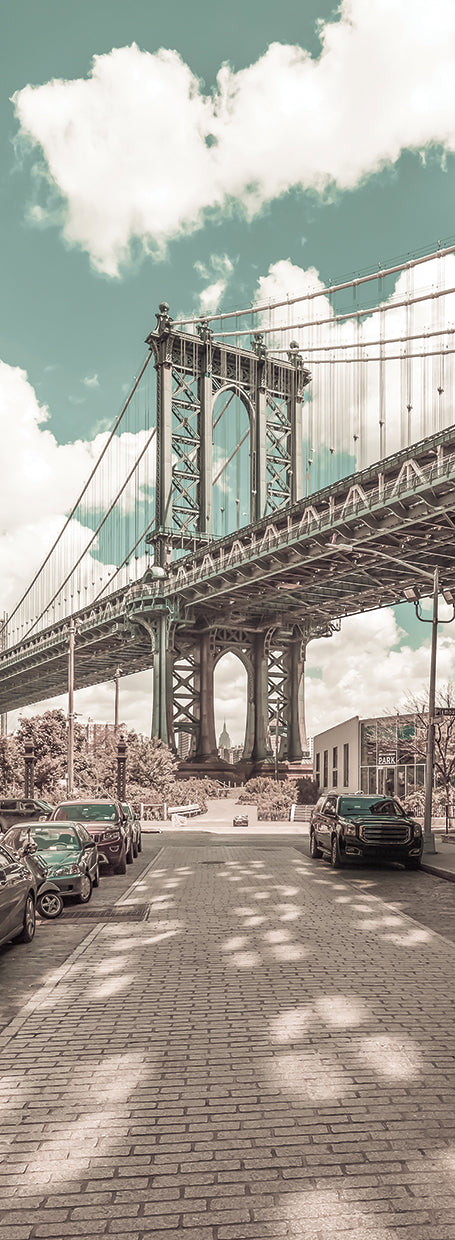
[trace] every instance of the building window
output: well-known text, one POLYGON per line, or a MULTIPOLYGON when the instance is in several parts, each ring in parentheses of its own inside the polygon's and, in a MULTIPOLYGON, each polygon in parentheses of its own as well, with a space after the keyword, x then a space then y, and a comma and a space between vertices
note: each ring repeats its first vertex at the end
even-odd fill
POLYGON ((338 747, 334 746, 332 752, 332 786, 337 789, 338 783, 338 747))
POLYGON ((320 752, 317 752, 315 760, 315 781, 318 788, 320 787, 320 752))
POLYGON ((349 783, 349 743, 345 743, 343 747, 343 781, 344 787, 348 787, 349 783))
POLYGON ((328 788, 328 750, 325 750, 323 757, 323 784, 324 788, 328 788))

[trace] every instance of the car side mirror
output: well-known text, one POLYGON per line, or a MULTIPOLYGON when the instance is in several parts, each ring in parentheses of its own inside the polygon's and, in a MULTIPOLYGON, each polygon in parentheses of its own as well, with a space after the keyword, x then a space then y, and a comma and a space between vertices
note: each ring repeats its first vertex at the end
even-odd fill
POLYGON ((37 851, 37 845, 35 841, 28 841, 23 847, 21 851, 22 856, 34 855, 37 851))

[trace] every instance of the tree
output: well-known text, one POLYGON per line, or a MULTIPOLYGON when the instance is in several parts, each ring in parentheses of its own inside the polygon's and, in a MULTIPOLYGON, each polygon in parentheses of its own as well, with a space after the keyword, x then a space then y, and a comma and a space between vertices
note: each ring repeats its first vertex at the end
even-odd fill
MULTIPOLYGON (((435 802, 444 812, 452 827, 454 819, 455 749, 455 688, 450 682, 439 690, 436 696, 436 711, 434 737, 434 784, 435 802), (445 712, 438 715, 438 711, 445 712)), ((422 697, 409 697, 407 701, 407 712, 414 717, 414 734, 409 737, 406 742, 409 752, 413 754, 418 762, 425 763, 427 751, 429 723, 428 704, 428 696, 422 697)), ((423 807, 424 793, 423 789, 407 799, 410 808, 416 811, 423 807)))

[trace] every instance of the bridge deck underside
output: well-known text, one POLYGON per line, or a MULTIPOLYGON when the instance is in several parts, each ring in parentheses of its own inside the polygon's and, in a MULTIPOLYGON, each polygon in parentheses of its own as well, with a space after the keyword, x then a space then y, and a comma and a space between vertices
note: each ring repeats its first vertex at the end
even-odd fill
MULTIPOLYGON (((455 427, 412 448, 412 468, 402 453, 380 464, 381 476, 372 468, 283 511, 212 545, 204 551, 173 564, 166 584, 135 587, 108 600, 103 613, 80 612, 76 642, 75 687, 92 685, 110 679, 120 663, 124 675, 150 668, 152 661, 151 628, 158 613, 167 606, 171 623, 176 625, 176 645, 190 644, 200 626, 260 629, 304 624, 309 636, 318 634, 330 620, 403 601, 406 587, 418 587, 423 595, 431 592, 431 573, 438 564, 442 588, 455 588, 455 427)), ((0 654, 0 710, 4 712, 66 692, 67 682, 67 624, 63 623, 0 654)))

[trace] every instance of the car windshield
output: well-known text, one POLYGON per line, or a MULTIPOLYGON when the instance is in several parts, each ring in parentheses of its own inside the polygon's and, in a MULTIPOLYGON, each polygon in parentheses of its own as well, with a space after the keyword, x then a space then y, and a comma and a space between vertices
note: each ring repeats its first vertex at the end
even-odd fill
POLYGON ((9 828, 7 833, 3 836, 2 843, 15 850, 23 846, 28 840, 28 834, 27 830, 24 830, 23 826, 9 828))
POLYGON ((47 850, 54 849, 58 851, 69 849, 73 851, 80 846, 76 830, 72 827, 68 827, 63 831, 59 829, 55 830, 44 830, 37 827, 33 831, 33 837, 39 850, 47 850))
POLYGON ((76 821, 87 822, 104 821, 117 822, 117 813, 115 805, 90 803, 83 804, 79 803, 70 803, 59 806, 55 813, 54 821, 76 821))
POLYGON ((387 817, 406 817, 404 811, 398 802, 391 798, 366 797, 358 798, 348 798, 342 797, 339 803, 339 813, 348 819, 362 817, 369 814, 387 817))

